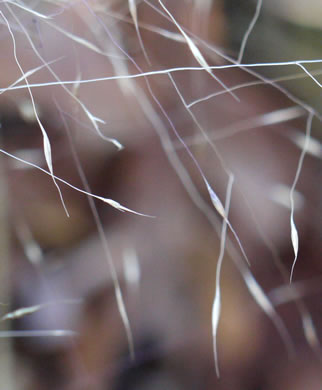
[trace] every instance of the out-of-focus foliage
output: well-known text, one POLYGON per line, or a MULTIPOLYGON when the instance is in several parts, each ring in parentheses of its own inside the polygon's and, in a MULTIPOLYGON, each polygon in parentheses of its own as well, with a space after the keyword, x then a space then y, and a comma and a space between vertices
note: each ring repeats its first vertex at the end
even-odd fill
MULTIPOLYGON (((0 115, 2 157, 0 203, 4 205, 1 277, 1 333, 5 344, 0 357, 0 380, 6 390, 57 390, 100 389, 123 390, 297 389, 321 387, 321 245, 321 89, 318 85, 320 64, 303 64, 316 78, 315 82, 299 65, 247 67, 236 64, 241 44, 259 3, 252 1, 222 0, 82 1, 72 2, 61 1, 1 2, 0 115), (48 171, 48 155, 50 147, 54 173, 70 216, 66 216, 59 194, 48 171), (151 217, 121 212, 119 204, 151 217), (44 136, 39 121, 48 135, 47 162, 44 153, 44 136), (294 264, 293 283, 289 283, 291 269, 294 264), (222 378, 217 379, 215 364, 222 378), (10 246, 8 262, 5 253, 10 246), (84 191, 97 197, 87 197, 84 191)), ((320 59, 321 30, 310 19, 308 11, 302 20, 299 1, 294 1, 291 15, 284 10, 292 7, 281 1, 264 2, 245 46, 242 64, 320 59)), ((322 9, 317 3, 307 8, 316 16, 322 9)))

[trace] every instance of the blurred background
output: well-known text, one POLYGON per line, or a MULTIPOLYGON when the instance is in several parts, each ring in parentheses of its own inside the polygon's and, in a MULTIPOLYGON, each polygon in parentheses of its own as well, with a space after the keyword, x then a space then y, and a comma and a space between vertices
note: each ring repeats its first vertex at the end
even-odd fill
POLYGON ((241 1, 235 0, 122 0, 34 1, 1 2, 0 154, 0 301, 1 305, 0 356, 1 385, 4 389, 63 390, 93 389, 130 390, 167 390, 231 389, 236 390, 321 389, 321 340, 322 334, 321 299, 322 286, 321 163, 321 26, 322 6, 318 0, 241 1), (298 237, 298 254, 290 283, 298 237))

